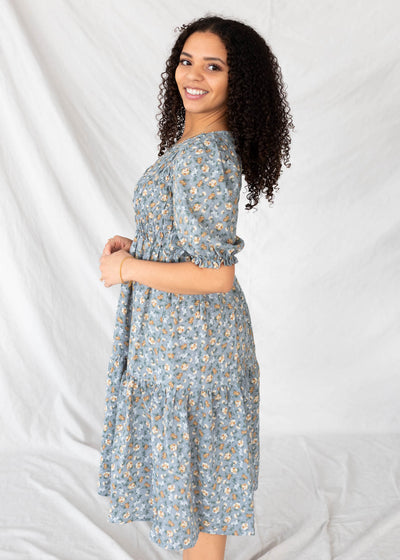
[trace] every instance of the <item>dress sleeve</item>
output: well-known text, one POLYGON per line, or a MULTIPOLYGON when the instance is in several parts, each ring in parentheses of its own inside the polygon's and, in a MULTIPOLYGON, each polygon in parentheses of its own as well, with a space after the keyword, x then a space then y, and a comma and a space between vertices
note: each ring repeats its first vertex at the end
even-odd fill
POLYGON ((176 243, 181 248, 184 258, 203 268, 218 268, 223 264, 228 266, 238 262, 236 255, 244 246, 244 241, 236 235, 236 230, 241 183, 241 168, 237 156, 228 145, 214 140, 195 139, 182 144, 174 160, 173 167, 173 191, 174 227, 178 238, 176 243))

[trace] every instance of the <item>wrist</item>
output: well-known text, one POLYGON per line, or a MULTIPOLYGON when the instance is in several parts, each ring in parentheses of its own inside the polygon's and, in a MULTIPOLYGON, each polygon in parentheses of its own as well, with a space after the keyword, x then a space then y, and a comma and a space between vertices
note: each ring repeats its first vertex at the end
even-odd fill
POLYGON ((128 256, 130 257, 126 257, 121 261, 120 270, 120 277, 121 283, 127 283, 131 281, 132 280, 131 275, 131 268, 129 265, 130 261, 134 260, 134 256, 128 256))

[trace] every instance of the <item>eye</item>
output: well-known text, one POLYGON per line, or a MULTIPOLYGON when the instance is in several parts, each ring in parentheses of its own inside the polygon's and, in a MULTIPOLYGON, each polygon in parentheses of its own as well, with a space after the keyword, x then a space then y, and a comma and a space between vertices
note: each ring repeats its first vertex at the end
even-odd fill
MULTIPOLYGON (((211 63, 207 65, 209 69, 210 67, 215 68, 211 71, 213 72, 218 72, 222 70, 222 68, 217 64, 211 63)), ((182 64, 182 66, 187 66, 192 63, 186 58, 181 58, 179 62, 179 64, 182 64), (187 62, 189 64, 184 64, 187 62)))

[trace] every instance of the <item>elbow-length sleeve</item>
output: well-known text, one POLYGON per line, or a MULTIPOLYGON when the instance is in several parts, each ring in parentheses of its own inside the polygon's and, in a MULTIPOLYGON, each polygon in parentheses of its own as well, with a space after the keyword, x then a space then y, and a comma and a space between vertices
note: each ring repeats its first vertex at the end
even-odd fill
POLYGON ((236 255, 244 246, 244 241, 236 235, 236 230, 241 183, 241 168, 237 155, 228 144, 216 139, 200 139, 195 137, 193 141, 187 141, 179 148, 173 163, 173 190, 174 227, 177 237, 176 243, 182 250, 183 258, 203 268, 218 268, 223 264, 227 266, 238 262, 236 255))

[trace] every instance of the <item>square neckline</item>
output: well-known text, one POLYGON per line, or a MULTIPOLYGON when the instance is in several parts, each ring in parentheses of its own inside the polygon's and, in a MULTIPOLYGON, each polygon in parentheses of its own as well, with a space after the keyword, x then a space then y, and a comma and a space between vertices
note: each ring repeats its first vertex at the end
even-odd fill
POLYGON ((211 131, 199 133, 199 134, 189 137, 182 141, 178 141, 173 144, 170 148, 171 149, 188 141, 201 136, 210 134, 223 133, 227 133, 232 136, 232 135, 231 131, 224 129, 221 130, 211 131))

